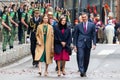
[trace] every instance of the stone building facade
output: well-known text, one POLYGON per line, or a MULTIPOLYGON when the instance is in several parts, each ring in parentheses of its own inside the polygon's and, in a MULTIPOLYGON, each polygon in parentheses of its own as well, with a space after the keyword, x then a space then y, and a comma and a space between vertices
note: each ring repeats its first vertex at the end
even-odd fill
POLYGON ((116 3, 115 8, 116 6, 116 12, 115 10, 116 14, 116 18, 120 23, 120 0, 116 0, 115 5, 116 3))

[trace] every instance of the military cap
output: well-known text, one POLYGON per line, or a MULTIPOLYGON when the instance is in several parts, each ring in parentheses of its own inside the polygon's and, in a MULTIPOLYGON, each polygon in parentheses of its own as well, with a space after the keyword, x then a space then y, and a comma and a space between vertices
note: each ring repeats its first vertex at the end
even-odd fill
POLYGON ((38 11, 40 10, 36 8, 35 10, 34 8, 34 11, 38 11))

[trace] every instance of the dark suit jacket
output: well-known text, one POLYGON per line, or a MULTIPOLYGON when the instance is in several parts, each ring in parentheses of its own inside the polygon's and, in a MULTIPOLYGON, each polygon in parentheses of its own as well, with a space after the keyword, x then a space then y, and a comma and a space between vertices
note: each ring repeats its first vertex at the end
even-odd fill
POLYGON ((21 23, 22 14, 24 10, 21 12, 20 9, 20 7, 17 12, 18 12, 18 18, 21 23))
POLYGON ((88 22, 87 31, 88 32, 84 32, 83 23, 79 23, 79 24, 75 26, 75 30, 73 43, 76 47, 80 47, 84 48, 86 46, 89 48, 93 47, 92 46, 92 41, 93 39, 93 44, 96 45, 96 34, 95 27, 94 23, 90 22, 88 22))
MULTIPOLYGON (((40 18, 36 21, 35 22, 35 17, 34 17, 30 19, 30 24, 32 21, 35 25, 36 24, 34 33, 35 32, 37 31, 38 24, 39 25, 42 20, 42 17, 38 17, 40 18)), ((33 29, 34 28, 29 25, 28 29, 27 34, 31 34, 29 33, 32 32, 33 29)))
MULTIPOLYGON (((63 48, 61 42, 66 42, 65 50, 66 49, 69 53, 70 51, 70 45, 72 41, 71 32, 70 28, 67 27, 65 30, 64 34, 63 35, 59 27, 57 26, 55 26, 54 29, 54 49, 55 53, 59 53, 57 54, 61 53, 61 52, 63 48)), ((70 52, 70 54, 71 54, 71 53, 70 52)))

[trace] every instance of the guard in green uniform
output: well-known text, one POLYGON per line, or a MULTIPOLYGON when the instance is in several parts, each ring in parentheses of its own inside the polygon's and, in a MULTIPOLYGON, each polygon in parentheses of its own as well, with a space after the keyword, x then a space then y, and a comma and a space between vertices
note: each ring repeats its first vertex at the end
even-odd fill
POLYGON ((40 14, 42 17, 45 13, 45 4, 43 3, 41 3, 40 8, 40 14))
POLYGON ((15 36, 17 32, 18 28, 17 29, 18 25, 17 22, 18 24, 17 20, 18 22, 18 15, 16 9, 17 11, 17 8, 15 4, 13 4, 11 9, 14 10, 10 12, 10 19, 12 24, 11 29, 10 43, 11 47, 10 45, 10 49, 13 48, 13 44, 15 39, 15 36))
POLYGON ((60 19, 58 18, 60 18, 62 14, 59 7, 57 7, 56 6, 55 11, 53 16, 58 20, 60 19))
POLYGON ((24 7, 24 13, 23 11, 21 20, 22 24, 22 39, 21 44, 25 43, 25 30, 26 32, 28 28, 29 18, 28 20, 29 17, 27 11, 28 13, 28 6, 27 5, 24 5, 23 9, 24 7))
POLYGON ((3 37, 3 41, 2 48, 3 52, 6 51, 6 47, 9 42, 10 47, 11 46, 9 40, 10 42, 9 38, 10 39, 11 32, 10 34, 11 30, 11 26, 12 26, 10 22, 8 11, 8 7, 6 6, 5 6, 3 11, 2 18, 2 24, 3 28, 2 31, 3 37))
POLYGON ((38 9, 39 11, 40 7, 40 3, 39 2, 35 2, 35 6, 36 4, 35 9, 38 9))
POLYGON ((35 3, 33 2, 31 2, 31 7, 28 12, 29 17, 29 21, 33 16, 35 14, 33 14, 35 6, 35 3))

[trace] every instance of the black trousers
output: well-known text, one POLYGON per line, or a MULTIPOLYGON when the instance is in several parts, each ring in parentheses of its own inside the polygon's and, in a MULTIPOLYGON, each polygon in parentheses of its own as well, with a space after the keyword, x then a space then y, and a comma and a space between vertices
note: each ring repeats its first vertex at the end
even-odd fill
POLYGON ((77 60, 79 71, 82 73, 86 73, 88 68, 89 63, 90 55, 91 48, 88 48, 87 46, 84 48, 78 47, 77 60))
POLYGON ((36 43, 36 34, 37 33, 33 32, 32 31, 30 39, 31 43, 30 49, 31 51, 33 62, 33 64, 37 64, 37 62, 35 60, 35 55, 36 43))
POLYGON ((22 27, 22 23, 20 21, 18 29, 18 37, 19 43, 22 43, 22 36, 23 32, 22 27))

